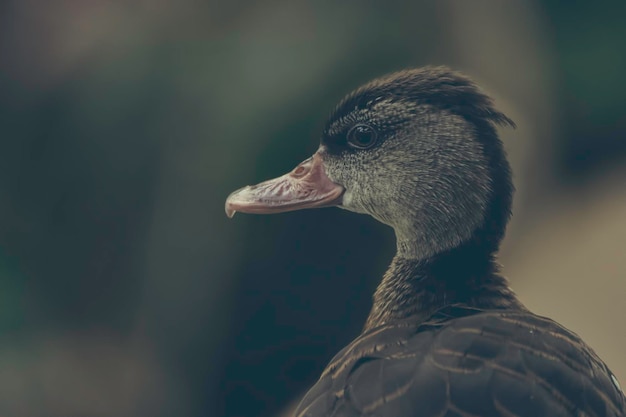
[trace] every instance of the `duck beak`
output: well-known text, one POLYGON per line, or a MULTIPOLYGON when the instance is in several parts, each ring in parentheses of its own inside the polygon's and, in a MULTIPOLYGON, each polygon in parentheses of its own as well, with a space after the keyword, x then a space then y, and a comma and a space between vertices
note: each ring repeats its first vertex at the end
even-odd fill
POLYGON ((322 159, 319 153, 315 153, 312 157, 299 164, 293 171, 280 177, 263 182, 259 184, 242 188, 230 194, 226 201, 225 210, 228 217, 232 218, 237 211, 248 213, 267 214, 292 211, 309 208, 315 208, 333 206, 341 204, 344 188, 332 182, 326 175, 322 159))

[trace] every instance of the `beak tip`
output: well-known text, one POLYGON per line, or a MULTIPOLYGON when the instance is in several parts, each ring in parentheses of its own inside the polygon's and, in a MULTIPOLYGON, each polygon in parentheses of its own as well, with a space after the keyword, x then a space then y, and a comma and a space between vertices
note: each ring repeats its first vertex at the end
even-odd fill
POLYGON ((226 201, 225 204, 225 212, 227 217, 231 219, 232 219, 237 211, 233 207, 233 205, 231 201, 231 196, 229 196, 226 201))

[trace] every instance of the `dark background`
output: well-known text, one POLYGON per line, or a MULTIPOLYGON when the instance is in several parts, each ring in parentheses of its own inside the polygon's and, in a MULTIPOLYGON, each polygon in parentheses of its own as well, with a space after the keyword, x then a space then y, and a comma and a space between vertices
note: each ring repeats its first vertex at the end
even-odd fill
POLYGON ((313 382, 332 355, 358 333, 367 314, 372 293, 395 249, 391 231, 366 217, 334 209, 298 212, 269 217, 239 215, 228 221, 222 208, 229 191, 288 171, 314 151, 326 116, 337 100, 364 81, 390 71, 429 64, 447 64, 472 76, 495 97, 498 107, 515 120, 519 129, 501 131, 515 171, 517 192, 514 217, 503 251, 504 271, 527 305, 538 313, 551 316, 586 338, 623 382, 626 378, 626 303, 626 165, 626 47, 625 2, 500 1, 338 2, 151 0, 11 0, 0 4, 0 416, 277 416, 313 382))

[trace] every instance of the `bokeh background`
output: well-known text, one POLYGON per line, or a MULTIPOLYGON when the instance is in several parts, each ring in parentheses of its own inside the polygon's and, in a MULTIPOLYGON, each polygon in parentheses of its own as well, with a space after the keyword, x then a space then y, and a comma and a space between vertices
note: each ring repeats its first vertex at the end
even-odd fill
POLYGON ((282 415, 316 378, 331 356, 358 333, 370 307, 370 297, 394 250, 392 231, 365 217, 330 208, 267 217, 239 215, 229 221, 222 210, 225 198, 233 189, 287 172, 315 150, 324 120, 337 100, 359 84, 389 71, 429 64, 447 64, 472 76, 496 98, 497 105, 516 121, 519 129, 500 131, 514 167, 517 190, 514 217, 501 255, 505 273, 528 306, 540 314, 549 315, 583 336, 626 383, 626 94, 625 1, 579 2, 513 0, 398 2, 155 0, 5 0, 0 6, 0 416, 158 416, 261 417, 282 415))

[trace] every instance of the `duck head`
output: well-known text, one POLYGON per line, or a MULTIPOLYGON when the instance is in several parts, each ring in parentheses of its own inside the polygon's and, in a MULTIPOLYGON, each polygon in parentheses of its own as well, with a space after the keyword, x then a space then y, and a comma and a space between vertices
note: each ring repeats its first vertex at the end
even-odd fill
POLYGON ((495 129, 496 124, 514 125, 512 121, 494 109, 491 99, 466 77, 443 67, 428 67, 394 73, 372 81, 346 96, 331 114, 322 135, 320 147, 314 155, 284 176, 235 191, 226 200, 226 213, 231 218, 236 211, 252 213, 274 213, 309 208, 335 206, 355 212, 368 214, 395 230, 398 247, 398 256, 410 259, 426 258, 469 242, 478 243, 491 253, 497 249, 509 217, 513 190, 509 166, 495 129))

